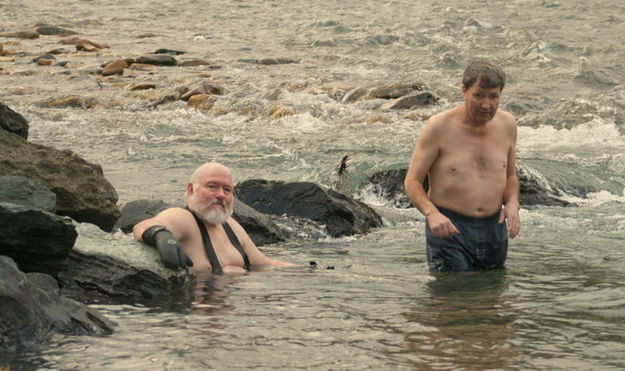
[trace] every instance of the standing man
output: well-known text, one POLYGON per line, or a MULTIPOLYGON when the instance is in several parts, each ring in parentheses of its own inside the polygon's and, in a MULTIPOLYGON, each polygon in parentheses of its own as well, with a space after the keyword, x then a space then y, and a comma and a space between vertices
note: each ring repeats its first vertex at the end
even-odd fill
POLYGON ((174 207, 163 211, 152 218, 137 223, 133 229, 135 239, 157 248, 164 264, 171 269, 185 269, 190 265, 194 271, 211 271, 215 273, 244 272, 254 265, 275 266, 292 266, 292 264, 268 258, 258 249, 240 224, 231 217, 233 210, 233 182, 230 170, 223 165, 216 163, 206 163, 196 170, 187 184, 185 196, 185 208, 174 207))
POLYGON ((503 267, 507 254, 508 237, 513 238, 520 232, 519 205, 519 182, 516 172, 516 150, 517 126, 514 118, 510 113, 498 110, 506 76, 499 66, 483 59, 472 62, 464 72, 462 84, 463 104, 432 116, 424 127, 416 143, 404 183, 405 191, 410 200, 426 218, 427 259, 430 271, 463 271, 498 268, 503 267), (423 185, 427 175, 429 187, 427 194, 423 185))

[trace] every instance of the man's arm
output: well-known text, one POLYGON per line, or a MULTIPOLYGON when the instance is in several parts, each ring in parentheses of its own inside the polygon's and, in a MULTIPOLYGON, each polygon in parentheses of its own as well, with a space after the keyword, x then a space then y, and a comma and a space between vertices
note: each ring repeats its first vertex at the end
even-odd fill
POLYGON ((517 175, 516 164, 516 150, 517 128, 516 123, 512 117, 511 119, 511 139, 512 143, 508 153, 506 176, 506 186, 502 197, 503 207, 499 219, 500 223, 507 221, 508 234, 510 238, 515 238, 520 231, 520 219, 519 215, 520 203, 519 199, 520 183, 517 175))
POLYGON ((165 266, 172 269, 186 268, 194 264, 185 254, 179 241, 183 240, 187 232, 181 221, 186 219, 182 212, 188 213, 179 207, 166 210, 151 218, 142 221, 136 224, 133 228, 133 235, 136 240, 147 244, 156 248, 165 266))
POLYGON ((262 253, 254 243, 241 225, 237 221, 230 217, 227 221, 237 236, 245 252, 248 256, 251 265, 253 266, 257 265, 278 267, 295 266, 295 264, 290 263, 269 258, 262 253))
POLYGON ((447 238, 459 232, 450 220, 440 212, 436 206, 430 201, 423 186, 423 183, 431 167, 439 156, 438 133, 437 123, 433 119, 438 117, 434 116, 426 125, 423 129, 416 143, 404 182, 404 188, 406 194, 414 206, 426 217, 429 226, 435 236, 441 238, 447 238))

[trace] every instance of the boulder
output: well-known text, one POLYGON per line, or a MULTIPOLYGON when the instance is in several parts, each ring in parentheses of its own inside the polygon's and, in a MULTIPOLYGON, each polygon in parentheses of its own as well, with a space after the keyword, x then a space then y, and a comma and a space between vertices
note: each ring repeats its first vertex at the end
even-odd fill
POLYGON ((27 177, 46 186, 56 194, 56 214, 68 216, 77 221, 92 223, 107 231, 111 230, 120 213, 116 204, 118 199, 117 192, 103 174, 102 168, 98 165, 86 161, 69 151, 62 151, 28 142, 21 137, 4 130, 0 130, 0 162, 0 174, 27 177))
POLYGON ((112 333, 114 328, 115 324, 104 317, 97 311, 75 301, 59 296, 59 289, 55 280, 50 276, 40 273, 25 273, 20 271, 14 261, 5 256, 0 256, 0 314, 0 350, 13 352, 27 350, 45 342, 55 333, 61 334, 86 335, 103 335, 112 333))
POLYGON ((27 140, 28 135, 29 125, 26 119, 20 114, 12 110, 12 109, 0 102, 0 129, 8 131, 18 135, 27 140))
POLYGON ((63 295, 82 302, 133 303, 137 302, 154 305, 166 305, 190 300, 192 288, 195 281, 195 275, 181 270, 175 271, 167 268, 162 264, 159 254, 154 248, 134 240, 131 236, 118 233, 114 234, 106 233, 91 224, 83 223, 76 225, 78 236, 65 264, 57 277, 61 285, 61 291, 63 295))
POLYGON ((235 191, 236 196, 246 204, 263 213, 278 215, 290 215, 309 219, 325 225, 327 233, 332 237, 336 237, 367 232, 382 225, 382 219, 371 207, 346 195, 310 182, 298 182, 288 183, 280 181, 272 181, 257 179, 252 179, 237 184, 235 191))
POLYGON ((176 66, 178 63, 176 59, 172 56, 168 54, 150 54, 141 56, 136 59, 136 63, 163 66, 176 66))
POLYGON ((45 186, 26 177, 21 177, 0 175, 0 202, 8 202, 22 205, 26 205, 38 209, 53 213, 56 211, 56 195, 45 186))
POLYGON ((62 267, 77 238, 77 233, 71 219, 53 214, 49 212, 27 206, 4 202, 0 202, 0 255, 4 255, 12 258, 23 272, 40 272, 56 276, 62 267))
POLYGON ((407 95, 390 101, 384 104, 380 108, 381 110, 392 109, 396 110, 401 109, 406 109, 417 108, 425 106, 432 105, 437 103, 439 99, 430 93, 428 92, 421 92, 407 95))
MULTIPOLYGON (((286 241, 290 236, 288 232, 277 225, 268 215, 262 214, 235 198, 233 206, 233 218, 242 225, 252 240, 257 246, 286 241)), ((154 216, 167 208, 174 207, 174 205, 170 205, 161 200, 149 200, 143 199, 130 202, 124 205, 121 210, 121 216, 117 222, 114 229, 119 229, 125 233, 130 233, 135 224, 141 221, 154 216)))

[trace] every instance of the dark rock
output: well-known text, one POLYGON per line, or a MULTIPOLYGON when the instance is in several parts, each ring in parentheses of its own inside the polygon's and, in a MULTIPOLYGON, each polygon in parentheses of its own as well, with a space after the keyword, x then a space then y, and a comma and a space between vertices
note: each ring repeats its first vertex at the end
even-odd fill
POLYGON ((440 100, 429 92, 422 92, 420 93, 412 94, 398 98, 392 101, 387 102, 380 107, 381 110, 388 109, 409 109, 417 107, 421 107, 435 104, 440 100))
POLYGON ((41 272, 56 276, 64 263, 77 237, 76 231, 71 219, 27 206, 1 202, 0 207, 0 255, 5 255, 13 258, 23 272, 41 272))
POLYGON ((235 192, 238 198, 246 204, 263 213, 278 215, 286 214, 309 219, 325 224, 328 234, 333 237, 363 233, 382 225, 381 217, 372 208, 361 202, 333 190, 324 188, 314 183, 304 182, 287 183, 279 181, 255 180, 248 180, 237 184, 235 192))
POLYGON ((155 200, 141 199, 126 203, 121 209, 121 215, 115 224, 113 231, 118 229, 125 233, 130 233, 135 225, 141 221, 152 217, 164 210, 173 207, 173 206, 161 200, 155 200))
POLYGON ((29 125, 26 119, 20 114, 12 110, 12 109, 0 102, 0 128, 2 129, 18 135, 27 140, 28 135, 29 125))
POLYGON ((55 58, 54 55, 50 54, 46 54, 33 58, 32 61, 33 63, 37 63, 42 59, 48 60, 52 60, 52 61, 56 60, 56 56, 55 58))
POLYGON ((136 241, 129 235, 105 233, 91 224, 82 223, 76 226, 78 238, 62 270, 58 275, 62 294, 82 302, 131 303, 142 303, 154 305, 163 305, 181 300, 189 300, 190 290, 195 282, 195 276, 184 271, 174 271, 164 266, 156 249, 136 241))
POLYGON ((202 94, 217 95, 224 95, 224 88, 215 84, 208 82, 204 82, 199 85, 193 88, 182 94, 181 99, 187 102, 191 96, 196 95, 202 94))
POLYGON ((152 54, 161 54, 180 55, 185 54, 185 52, 183 51, 169 49, 161 48, 162 49, 158 49, 152 54))
POLYGON ((92 223, 107 231, 111 230, 120 213, 117 205, 118 195, 114 188, 104 176, 100 166, 86 161, 69 151, 62 151, 28 142, 16 135, 3 130, 0 130, 0 159, 0 174, 26 177, 45 185, 56 194, 57 200, 56 204, 57 214, 68 216, 77 221, 92 223))
POLYGON ((31 207, 53 213, 56 211, 56 195, 45 186, 26 177, 20 177, 0 175, 0 202, 8 202, 31 207))
POLYGON ((40 34, 41 35, 51 35, 66 36, 73 35, 77 34, 77 33, 71 30, 61 28, 56 26, 50 25, 40 25, 40 26, 36 28, 36 32, 40 34))
POLYGON ((347 90, 340 99, 342 103, 349 103, 363 100, 378 99, 395 99, 409 95, 414 95, 415 93, 424 89, 424 84, 412 82, 410 83, 401 83, 385 84, 374 86, 356 87, 347 89, 344 87, 331 87, 335 90, 338 92, 347 90))
POLYGON ((272 220, 270 216, 259 212, 241 201, 235 198, 233 207, 234 209, 233 218, 242 225, 254 243, 258 246, 287 241, 290 236, 289 232, 281 228, 272 220))
POLYGON ((16 264, 8 257, 0 255, 0 314, 0 349, 4 351, 22 351, 31 349, 47 341, 52 334, 95 335, 112 334, 115 324, 104 317, 97 311, 75 301, 59 296, 59 291, 56 281, 50 276, 39 273, 32 273, 26 274, 18 269, 16 264))
POLYGON ((164 54, 152 54, 146 55, 140 57, 136 59, 136 63, 155 65, 162 66, 176 66, 178 63, 176 59, 170 55, 164 54))

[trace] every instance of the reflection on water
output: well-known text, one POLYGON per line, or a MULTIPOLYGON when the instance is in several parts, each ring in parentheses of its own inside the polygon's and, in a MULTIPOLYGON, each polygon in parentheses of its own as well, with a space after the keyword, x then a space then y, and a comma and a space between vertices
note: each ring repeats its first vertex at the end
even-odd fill
POLYGON ((405 314, 406 320, 421 324, 427 330, 416 333, 405 333, 406 346, 409 351, 419 356, 414 366, 426 368, 449 369, 468 368, 485 369, 489 368, 504 369, 516 364, 519 355, 515 348, 510 346, 509 341, 515 334, 514 323, 516 316, 510 303, 505 269, 485 272, 447 273, 435 273, 435 279, 426 284, 427 295, 424 301, 405 314))

